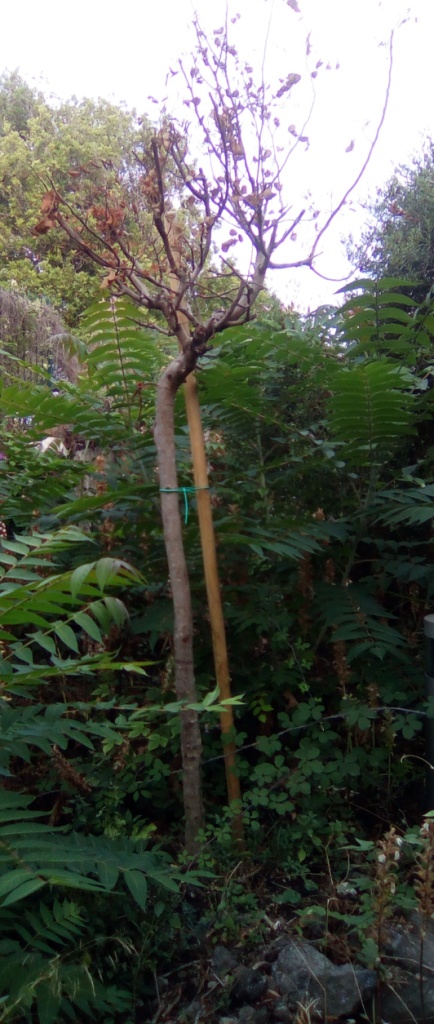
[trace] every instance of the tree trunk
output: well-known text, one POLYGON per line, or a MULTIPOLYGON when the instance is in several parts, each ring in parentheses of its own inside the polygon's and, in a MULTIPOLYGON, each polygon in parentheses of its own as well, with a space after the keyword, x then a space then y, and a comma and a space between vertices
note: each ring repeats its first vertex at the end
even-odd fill
MULTIPOLYGON (((177 390, 194 367, 195 357, 193 352, 187 350, 179 354, 164 371, 158 383, 154 434, 157 451, 164 539, 167 557, 174 612, 174 641, 175 687, 178 700, 193 703, 197 701, 194 674, 193 645, 193 622, 189 579, 182 535, 182 523, 179 503, 174 426, 174 401, 177 390)), ((183 793, 185 817, 185 845, 188 853, 195 854, 198 848, 198 832, 203 824, 203 811, 201 785, 201 759, 202 747, 198 712, 188 709, 181 711, 181 750, 183 774, 183 793)))
MULTIPOLYGON (((195 485, 197 489, 197 507, 209 613, 210 619, 216 679, 221 702, 232 697, 226 639, 226 635, 220 586, 205 446, 195 374, 191 372, 185 380, 184 389, 195 485)), ((231 704, 221 711, 220 719, 224 749, 224 759, 229 807, 240 809, 232 821, 232 832, 237 843, 242 848, 244 841, 241 807, 242 801, 239 776, 237 771, 234 719, 231 704)), ((177 309, 178 337, 181 350, 185 350, 190 338, 190 327, 187 314, 177 309)), ((176 215, 168 223, 168 237, 171 243, 174 259, 178 267, 183 263, 179 249, 179 235, 175 233, 178 222, 176 215)), ((174 272, 169 275, 170 287, 177 298, 180 282, 174 272)))

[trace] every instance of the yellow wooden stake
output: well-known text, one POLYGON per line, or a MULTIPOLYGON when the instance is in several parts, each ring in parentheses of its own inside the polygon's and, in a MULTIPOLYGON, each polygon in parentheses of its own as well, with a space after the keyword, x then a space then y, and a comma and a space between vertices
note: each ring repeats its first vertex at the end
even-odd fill
MULTIPOLYGON (((231 697, 231 689, 225 627, 218 571, 216 548, 204 437, 195 375, 191 373, 185 382, 184 389, 195 485, 205 580, 211 628, 216 680, 221 702, 231 697)), ((228 801, 230 806, 234 804, 241 809, 241 789, 236 767, 236 746, 234 740, 234 719, 232 706, 228 705, 221 713, 220 719, 225 760, 225 767, 228 801)), ((180 234, 176 216, 168 218, 168 233, 174 258, 179 258, 178 242, 180 234)), ((232 829, 234 837, 240 846, 245 845, 241 811, 234 816, 232 829)), ((180 282, 175 274, 170 274, 170 287, 176 298, 180 282)), ((190 333, 188 317, 178 309, 177 314, 179 323, 190 333)))
MULTIPOLYGON (((215 538, 208 478, 206 454, 196 381, 194 374, 190 374, 185 383, 184 388, 192 457, 194 480, 197 491, 197 504, 206 587, 211 629, 216 678, 221 701, 231 698, 231 689, 225 627, 218 570, 215 538)), ((221 713, 220 719, 225 757, 226 780, 229 805, 236 801, 240 808, 241 796, 240 782, 236 769, 236 746, 233 738, 234 728, 233 706, 229 705, 221 713)), ((238 843, 243 844, 243 830, 241 812, 233 818, 233 833, 238 843)))

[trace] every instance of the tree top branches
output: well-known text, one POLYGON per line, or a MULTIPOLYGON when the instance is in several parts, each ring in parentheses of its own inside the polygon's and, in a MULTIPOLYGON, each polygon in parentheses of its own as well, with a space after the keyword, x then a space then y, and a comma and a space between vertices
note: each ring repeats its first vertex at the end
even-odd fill
POLYGON ((189 62, 180 61, 177 73, 182 76, 190 122, 178 123, 164 113, 156 129, 143 135, 131 166, 94 161, 69 171, 79 181, 88 180, 89 204, 65 195, 53 176, 49 181, 34 234, 39 237, 59 227, 85 259, 104 270, 103 284, 112 294, 129 296, 145 311, 147 325, 178 338, 182 349, 190 348, 197 358, 221 330, 249 321, 269 268, 314 268, 320 240, 360 177, 369 159, 384 117, 390 86, 390 76, 379 127, 362 168, 355 181, 321 225, 318 212, 285 193, 283 174, 294 150, 306 137, 288 122, 291 96, 302 76, 292 70, 273 91, 261 75, 257 83, 252 69, 230 42, 228 24, 207 35, 195 19, 197 47, 189 62), (306 251, 295 260, 277 262, 276 253, 305 217, 311 220, 312 236, 306 251), (249 269, 242 273, 233 262, 234 249, 243 241, 249 242, 252 254, 249 269), (195 158, 190 139, 199 130, 202 149, 200 159, 195 158))

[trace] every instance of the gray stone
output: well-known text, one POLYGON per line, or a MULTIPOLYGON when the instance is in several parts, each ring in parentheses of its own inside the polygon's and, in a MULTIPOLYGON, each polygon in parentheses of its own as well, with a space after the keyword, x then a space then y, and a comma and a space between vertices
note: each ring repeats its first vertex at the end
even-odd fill
POLYGON ((434 922, 430 919, 424 920, 418 912, 410 914, 405 924, 391 925, 385 931, 382 947, 382 951, 390 961, 395 961, 399 967, 405 965, 407 970, 419 971, 421 960, 421 950, 422 948, 423 969, 431 973, 434 971, 434 922))
POLYGON ((211 959, 211 966, 216 975, 221 979, 238 967, 238 962, 234 955, 225 947, 222 945, 217 945, 213 951, 211 959))
POLYGON ((434 994, 432 986, 428 987, 425 978, 423 982, 423 996, 421 996, 421 988, 419 980, 415 976, 403 971, 396 978, 390 985, 386 983, 381 985, 379 995, 378 1002, 382 1019, 387 1020, 388 1024, 405 1024, 409 1022, 421 1021, 425 1024, 434 1024, 434 994))
POLYGON ((385 934, 382 949, 383 961, 390 973, 390 980, 381 984, 378 999, 381 1016, 392 1024, 404 1024, 408 1021, 434 1022, 434 923, 431 919, 424 921, 419 913, 412 913, 404 924, 390 925, 385 934))
POLYGON ((236 978, 231 993, 231 1002, 235 1005, 241 1005, 244 1003, 253 1004, 264 994, 267 989, 268 985, 266 978, 258 971, 251 968, 243 967, 238 969, 236 978))
POLYGON ((274 1007, 273 1012, 273 1019, 278 1022, 281 1022, 281 1024, 292 1024, 294 1017, 294 1012, 290 1010, 286 1004, 282 1002, 278 1002, 274 1007))
POLYGON ((187 1021, 194 1022, 198 1020, 200 1013, 202 1009, 202 1003, 200 998, 195 998, 189 1005, 184 1008, 184 1015, 187 1021))
POLYGON ((288 934, 281 934, 278 938, 274 939, 270 945, 264 950, 264 959, 270 963, 274 962, 277 958, 280 951, 288 946, 292 940, 288 934))
POLYGON ((265 1007, 255 1008, 251 1006, 244 1006, 239 1010, 238 1017, 239 1024, 267 1024, 268 1018, 268 1012, 265 1007))
POLYGON ((320 1014, 335 1018, 353 1016, 362 1009, 366 1009, 374 994, 377 979, 375 972, 348 964, 341 966, 334 965, 328 958, 307 943, 299 942, 287 946, 280 953, 276 963, 273 967, 274 987, 285 997, 288 1004, 294 1006, 315 1002, 315 1008, 320 1014))

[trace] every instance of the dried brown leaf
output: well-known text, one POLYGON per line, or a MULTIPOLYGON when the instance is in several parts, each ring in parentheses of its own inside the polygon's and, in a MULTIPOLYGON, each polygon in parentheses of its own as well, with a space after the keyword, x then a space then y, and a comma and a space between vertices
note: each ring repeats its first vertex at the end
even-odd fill
POLYGON ((115 269, 109 271, 109 273, 105 276, 100 285, 101 289, 109 288, 112 283, 116 280, 117 274, 115 269))
POLYGON ((49 230, 56 226, 56 220, 55 216, 46 216, 33 227, 32 232, 33 234, 38 235, 46 234, 49 230))
POLYGON ((58 198, 57 194, 55 190, 51 190, 44 194, 41 203, 41 215, 49 214, 56 210, 58 205, 58 198))

